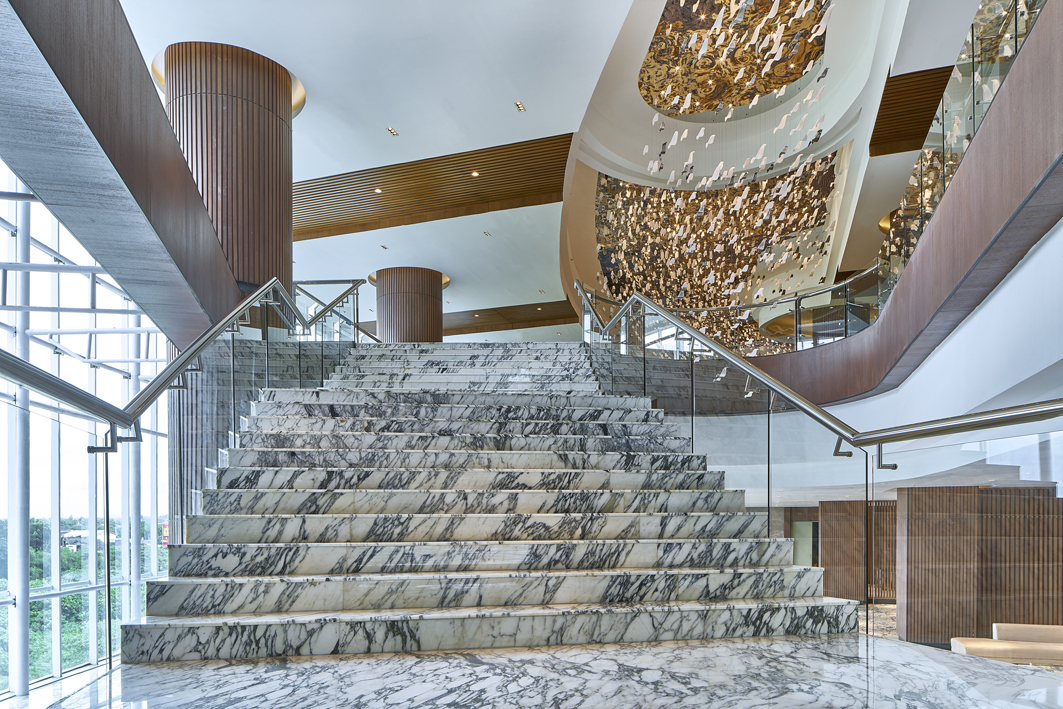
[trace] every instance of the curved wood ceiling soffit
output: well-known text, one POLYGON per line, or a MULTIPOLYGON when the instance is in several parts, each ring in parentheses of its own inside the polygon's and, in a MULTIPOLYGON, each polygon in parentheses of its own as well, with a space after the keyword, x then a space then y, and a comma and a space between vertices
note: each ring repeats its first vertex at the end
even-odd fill
POLYGON ((665 115, 693 114, 755 104, 757 100, 797 81, 809 71, 824 51, 826 25, 830 14, 829 0, 668 0, 639 73, 638 87, 646 103, 665 115))

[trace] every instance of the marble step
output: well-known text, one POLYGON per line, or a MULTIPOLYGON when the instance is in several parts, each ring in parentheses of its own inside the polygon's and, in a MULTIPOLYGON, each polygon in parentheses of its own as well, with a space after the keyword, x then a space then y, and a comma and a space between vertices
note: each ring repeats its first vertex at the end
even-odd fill
POLYGON ((588 352, 583 342, 531 342, 509 343, 447 342, 440 343, 365 343, 351 349, 351 353, 360 353, 394 351, 401 353, 427 353, 443 351, 460 351, 464 350, 483 351, 495 350, 503 352, 546 352, 555 351, 588 352))
POLYGON ((723 490, 724 473, 719 471, 643 472, 580 470, 458 469, 301 468, 241 468, 220 468, 215 476, 218 489, 405 489, 520 490, 602 490, 620 489, 675 490, 723 490))
POLYGON ((397 365, 410 364, 429 366, 448 366, 465 364, 471 366, 592 366, 592 360, 584 353, 560 353, 556 352, 542 353, 468 353, 446 352, 430 353, 415 355, 354 352, 340 360, 341 366, 357 366, 363 364, 397 365))
POLYGON ((446 514, 633 513, 733 512, 744 511, 744 491, 688 490, 434 490, 417 489, 397 490, 229 490, 203 490, 203 513, 211 515, 310 514, 446 514))
POLYGON ((823 569, 791 566, 770 568, 700 569, 695 568, 521 571, 474 571, 443 573, 391 573, 324 576, 194 577, 161 579, 147 582, 145 611, 148 616, 199 616, 210 613, 227 614, 473 607, 591 603, 609 604, 684 601, 720 601, 742 599, 804 598, 822 596, 823 569))
POLYGON ((508 407, 543 407, 611 409, 650 409, 650 398, 638 396, 615 396, 588 393, 578 394, 556 394, 548 391, 538 392, 502 392, 488 393, 449 391, 421 391, 314 389, 267 389, 262 391, 261 402, 316 404, 421 404, 508 407))
POLYGON ((634 453, 559 451, 488 451, 392 450, 380 449, 358 450, 336 450, 232 448, 220 452, 219 467, 349 467, 376 468, 423 468, 574 469, 657 471, 694 471, 707 469, 705 455, 670 453, 634 453))
POLYGON ((459 571, 642 568, 720 568, 790 566, 793 562, 793 541, 785 539, 731 539, 615 540, 588 540, 480 542, 269 544, 178 544, 168 546, 169 575, 173 577, 203 576, 210 577, 280 575, 314 575, 401 572, 440 572, 459 571))
POLYGON ((490 369, 486 372, 466 371, 435 373, 402 370, 398 372, 335 372, 329 377, 329 382, 362 383, 367 385, 390 384, 423 384, 425 388, 439 388, 461 384, 512 384, 547 385, 546 387, 530 386, 525 388, 533 391, 541 389, 566 388, 577 385, 597 385, 597 380, 592 372, 540 373, 542 372, 502 374, 490 369))
POLYGON ((597 381, 548 381, 534 382, 501 380, 497 381, 482 381, 466 379, 407 381, 350 381, 340 378, 331 378, 324 383, 323 388, 327 390, 420 392, 491 393, 495 392, 525 395, 547 394, 551 396, 564 395, 588 395, 601 391, 597 381))
POLYGON ((411 433, 339 432, 335 433, 313 432, 243 432, 238 435, 238 447, 256 449, 376 450, 431 451, 515 451, 538 452, 547 451, 669 453, 690 453, 691 439, 650 436, 629 437, 591 436, 524 435, 411 433))
POLYGON ((243 431, 265 433, 298 432, 339 433, 344 432, 432 434, 445 436, 458 434, 471 435, 544 436, 580 436, 685 438, 689 447, 690 427, 671 423, 652 423, 640 424, 550 421, 518 421, 435 419, 384 417, 368 418, 361 416, 349 418, 256 416, 244 420, 243 431))
POLYGON ((426 375, 437 374, 482 374, 486 372, 496 375, 534 374, 563 376, 573 374, 588 374, 593 376, 594 371, 588 362, 574 361, 566 364, 553 361, 526 361, 522 362, 502 360, 494 361, 457 360, 450 362, 413 360, 380 362, 368 360, 363 360, 356 364, 343 364, 334 369, 336 375, 409 373, 426 375))
POLYGON ((737 512, 711 512, 707 513, 665 513, 481 514, 449 515, 445 514, 257 515, 199 515, 186 517, 186 543, 261 543, 483 541, 620 539, 693 539, 762 537, 767 535, 767 515, 763 513, 737 512))
POLYGON ((740 600, 721 602, 690 601, 649 604, 588 604, 442 609, 408 612, 358 611, 186 617, 149 617, 140 622, 122 624, 122 663, 130 664, 153 662, 395 652, 432 651, 548 645, 682 640, 710 638, 857 632, 857 602, 830 598, 805 598, 779 601, 740 600))
POLYGON ((361 418, 443 420, 458 422, 473 421, 529 423, 536 422, 631 423, 664 423, 664 410, 645 408, 630 409, 620 408, 606 408, 494 405, 465 405, 402 403, 351 403, 251 402, 252 416, 297 417, 307 419, 356 419, 361 418))

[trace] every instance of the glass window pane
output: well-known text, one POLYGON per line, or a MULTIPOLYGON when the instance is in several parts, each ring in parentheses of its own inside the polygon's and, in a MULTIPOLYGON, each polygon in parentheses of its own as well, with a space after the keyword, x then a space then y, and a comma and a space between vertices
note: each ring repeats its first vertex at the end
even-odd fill
POLYGON ((84 593, 61 597, 61 662, 63 671, 85 664, 89 662, 89 615, 91 607, 88 593, 84 593))

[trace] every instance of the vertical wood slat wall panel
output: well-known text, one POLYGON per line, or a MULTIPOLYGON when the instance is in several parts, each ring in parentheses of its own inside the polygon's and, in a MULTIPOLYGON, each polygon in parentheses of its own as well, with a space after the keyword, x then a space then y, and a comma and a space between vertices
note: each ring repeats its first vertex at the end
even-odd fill
POLYGON ((283 67, 273 61, 242 48, 202 42, 172 44, 166 51, 167 112, 236 280, 260 285, 276 275, 290 291, 292 276, 292 205, 291 76, 283 67))
POLYGON ((443 329, 442 314, 442 274, 435 270, 413 267, 399 267, 378 270, 376 277, 376 293, 378 321, 378 336, 382 342, 441 342, 443 329))
POLYGON ((824 595, 863 601, 866 597, 865 584, 867 573, 865 515, 867 515, 867 528, 872 532, 870 593, 872 599, 892 599, 896 597, 896 501, 876 501, 868 505, 863 500, 853 501, 824 501, 820 503, 820 562, 824 570, 824 595))
POLYGON ((903 640, 947 645, 952 637, 991 637, 993 622, 1063 625, 1063 503, 1051 488, 903 488, 898 490, 898 633, 903 640))

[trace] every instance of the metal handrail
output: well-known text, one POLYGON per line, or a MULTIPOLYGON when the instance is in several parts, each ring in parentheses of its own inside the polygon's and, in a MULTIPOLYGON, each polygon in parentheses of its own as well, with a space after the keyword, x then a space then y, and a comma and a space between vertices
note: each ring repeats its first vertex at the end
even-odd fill
MULTIPOLYGON (((829 292, 847 285, 881 268, 881 262, 876 264, 848 278, 842 282, 814 291, 772 301, 747 305, 729 306, 709 308, 668 308, 669 312, 678 313, 716 312, 729 311, 744 311, 756 308, 772 308, 779 305, 809 298, 829 292)), ((622 303, 595 295, 595 299, 610 305, 618 306, 622 303)))
POLYGON ((272 279, 242 301, 226 316, 203 333, 160 372, 124 408, 119 408, 64 381, 39 368, 0 349, 0 376, 52 399, 57 400, 106 422, 124 429, 132 428, 140 417, 205 350, 219 336, 241 321, 250 308, 261 304, 270 306, 279 314, 290 328, 294 328, 281 306, 287 306, 293 312, 300 327, 308 331, 322 317, 366 281, 358 279, 347 291, 309 321, 300 312, 294 300, 277 277, 272 279), (279 296, 279 301, 274 299, 274 295, 279 296))
POLYGON ((729 349, 706 336, 674 315, 667 309, 655 303, 639 293, 634 293, 608 323, 604 323, 595 310, 581 283, 576 281, 576 290, 604 333, 612 331, 625 315, 630 313, 635 304, 640 304, 685 333, 711 351, 730 366, 750 376, 815 420, 854 447, 861 448, 880 445, 1036 422, 1063 416, 1063 399, 1058 399, 958 416, 931 420, 896 427, 860 432, 805 398, 729 349))
POLYGON ((63 402, 72 407, 105 421, 126 428, 133 426, 134 418, 125 411, 93 395, 87 393, 73 385, 5 351, 0 350, 0 373, 6 379, 49 398, 63 402))

